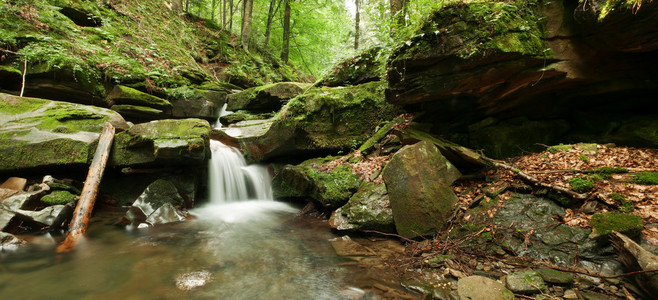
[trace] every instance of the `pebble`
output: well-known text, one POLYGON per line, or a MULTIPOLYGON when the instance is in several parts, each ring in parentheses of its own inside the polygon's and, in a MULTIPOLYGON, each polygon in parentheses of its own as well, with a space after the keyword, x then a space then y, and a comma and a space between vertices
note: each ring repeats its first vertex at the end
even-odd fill
POLYGON ((567 290, 566 290, 563 296, 563 298, 568 299, 578 299, 578 296, 575 290, 571 289, 567 290))

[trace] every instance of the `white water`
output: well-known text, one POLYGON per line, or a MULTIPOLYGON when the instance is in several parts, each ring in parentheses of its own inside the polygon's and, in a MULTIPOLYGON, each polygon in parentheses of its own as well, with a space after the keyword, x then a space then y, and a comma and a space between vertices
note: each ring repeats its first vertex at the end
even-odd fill
POLYGON ((209 188, 210 204, 217 204, 249 200, 273 200, 270 182, 271 180, 269 173, 265 167, 255 165, 247 166, 242 154, 236 149, 223 144, 219 141, 211 140, 210 145, 212 156, 209 162, 209 188))
POLYGON ((221 124, 220 119, 222 116, 226 116, 231 114, 234 112, 230 111, 226 111, 227 105, 227 103, 225 103, 221 108, 220 110, 215 124, 213 124, 213 128, 222 128, 223 125, 221 124))

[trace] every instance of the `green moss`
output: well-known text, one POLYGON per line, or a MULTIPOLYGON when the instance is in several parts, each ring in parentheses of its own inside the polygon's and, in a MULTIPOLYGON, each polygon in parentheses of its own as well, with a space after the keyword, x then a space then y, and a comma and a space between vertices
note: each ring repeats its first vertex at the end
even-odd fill
POLYGON ((572 190, 577 191, 575 192, 583 193, 591 190, 594 189, 594 184, 589 180, 582 177, 574 177, 572 178, 571 178, 567 181, 570 185, 572 190))
POLYGON ((568 151, 568 150, 572 149, 572 145, 568 145, 560 144, 558 145, 552 146, 547 149, 549 152, 554 154, 560 152, 568 151))
POLYGON ((628 169, 627 169, 623 167, 599 167, 601 168, 597 168, 590 171, 594 173, 611 174, 628 173, 628 169))
POLYGON ((639 184, 650 185, 658 185, 658 172, 642 172, 635 174, 632 180, 632 182, 639 184))
POLYGON ((54 191, 51 193, 42 197, 41 201, 49 205, 61 205, 76 201, 76 195, 71 194, 69 191, 64 190, 60 190, 58 191, 54 191))
MULTIPOLYGON (((616 10, 637 11, 644 3, 651 2, 651 0, 610 0, 606 1, 602 1, 604 5, 600 7, 600 12, 598 18, 599 21, 603 21, 609 14, 616 10)), ((585 0, 581 0, 578 2, 582 2, 585 0)))
POLYGON ((0 94, 0 113, 5 114, 15 115, 34 111, 44 106, 49 101, 35 98, 22 98, 11 96, 4 94, 0 94))
POLYGON ((619 208, 621 212, 630 212, 634 210, 634 207, 632 202, 626 200, 627 197, 625 195, 618 193, 613 193, 609 195, 609 198, 619 203, 619 208))
POLYGON ((120 104, 129 104, 149 107, 160 108, 171 108, 172 104, 168 101, 164 99, 148 94, 142 92, 132 88, 120 85, 117 85, 108 96, 108 98, 115 103, 120 104))
POLYGON ((643 220, 641 216, 622 213, 607 212, 600 214, 594 214, 591 219, 590 224, 596 232, 598 234, 604 236, 614 231, 616 231, 631 237, 635 237, 639 236, 643 227, 643 220))
POLYGON ((588 156, 584 154, 580 154, 580 159, 584 162, 588 163, 589 162, 589 158, 588 156))

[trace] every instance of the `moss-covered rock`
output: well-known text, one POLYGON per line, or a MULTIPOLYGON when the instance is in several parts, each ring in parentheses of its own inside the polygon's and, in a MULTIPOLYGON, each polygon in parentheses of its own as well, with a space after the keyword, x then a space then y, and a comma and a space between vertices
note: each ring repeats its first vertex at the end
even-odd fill
POLYGON ((167 119, 134 125, 129 130, 116 134, 109 162, 113 166, 154 165, 200 165, 210 156, 209 145, 210 125, 206 120, 196 119, 185 119, 179 120, 167 119))
POLYGON ((613 231, 619 232, 633 238, 638 237, 643 229, 643 219, 641 216, 622 213, 606 212, 607 213, 594 214, 591 219, 590 224, 594 230, 594 234, 598 236, 606 236, 613 231))
POLYGON ((210 84, 194 88, 188 87, 183 87, 167 89, 167 99, 172 103, 173 107, 171 112, 173 117, 178 118, 200 118, 208 120, 216 120, 222 107, 226 102, 226 98, 230 91, 228 87, 217 85, 208 85, 210 84))
POLYGON ((642 172, 635 174, 633 178, 633 182, 640 184, 649 185, 658 185, 658 172, 642 172))
POLYGON ((58 190, 60 191, 54 191, 51 193, 42 197, 40 201, 48 205, 61 205, 77 201, 76 196, 68 191, 62 190, 58 190))
POLYGON ((275 113, 255 113, 248 111, 243 110, 239 110, 230 114, 220 117, 220 122, 224 125, 228 125, 236 123, 243 121, 256 120, 260 120, 269 119, 274 117, 275 113))
POLYGON ((409 238, 434 234, 440 231, 450 215, 457 201, 457 197, 449 186, 462 174, 444 157, 434 145, 429 142, 424 141, 413 145, 406 146, 397 152, 383 170, 383 178, 386 184, 397 231, 400 235, 409 238))
POLYGON ((520 271, 509 274, 506 278, 506 285, 509 290, 515 293, 526 294, 544 293, 547 289, 546 285, 543 279, 537 271, 533 270, 523 270, 525 271, 520 271))
POLYGON ((172 104, 166 100, 140 91, 129 87, 120 85, 116 85, 112 90, 107 96, 107 102, 111 104, 123 104, 141 106, 154 108, 161 109, 168 109, 172 108, 172 104))
POLYGON ((340 165, 330 170, 320 171, 319 167, 338 158, 336 157, 326 157, 307 160, 296 166, 287 166, 282 169, 280 176, 278 187, 285 187, 278 189, 277 196, 302 197, 307 197, 316 203, 324 207, 334 209, 344 205, 357 190, 362 180, 357 175, 353 174, 351 165, 340 165))
POLYGON ((306 83, 286 82, 281 82, 248 89, 228 96, 227 99, 227 110, 232 111, 239 110, 262 111, 277 111, 290 99, 296 97, 302 93, 312 85, 306 83))
POLYGON ((385 184, 377 184, 364 181, 356 192, 345 205, 333 212, 329 221, 331 227, 338 230, 374 230, 382 232, 395 232, 395 225, 385 184))
POLYGON ((311 153, 336 151, 348 149, 356 149, 383 121, 392 119, 396 111, 394 107, 386 103, 383 94, 386 83, 380 82, 373 82, 345 88, 314 88, 295 98, 291 99, 276 117, 268 132, 264 136, 252 139, 241 140, 242 149, 247 159, 254 161, 301 152, 311 153))
POLYGON ((120 131, 128 128, 128 125, 120 115, 111 110, 90 106, 34 98, 18 97, 4 94, 0 94, 0 171, 13 171, 41 167, 61 167, 87 164, 91 159, 94 149, 93 144, 97 139, 103 126, 108 122, 114 125, 120 131))
POLYGON ((121 105, 113 105, 109 108, 115 111, 122 115, 125 118, 129 120, 150 120, 161 119, 167 117, 164 111, 160 109, 149 107, 134 105, 123 104, 121 105))
POLYGON ((373 81, 378 81, 384 79, 385 75, 385 71, 381 47, 372 47, 362 52, 362 53, 355 57, 342 62, 336 66, 326 75, 318 81, 322 85, 331 87, 349 85, 356 85, 373 81))

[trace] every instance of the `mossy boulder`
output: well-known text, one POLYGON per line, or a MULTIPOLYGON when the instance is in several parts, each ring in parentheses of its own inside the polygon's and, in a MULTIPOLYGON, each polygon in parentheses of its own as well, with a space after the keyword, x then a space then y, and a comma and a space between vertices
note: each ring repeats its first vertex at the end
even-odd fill
POLYGON ((613 231, 616 231, 633 238, 639 237, 644 226, 643 218, 641 216, 622 213, 606 212, 607 213, 594 214, 590 220, 590 224, 593 229, 593 234, 597 237, 601 236, 605 237, 613 231))
POLYGON ((227 110, 232 111, 239 110, 262 111, 278 111, 288 100, 297 96, 304 92, 304 90, 310 87, 310 84, 305 83, 287 82, 281 82, 247 89, 238 93, 232 94, 227 97, 227 110))
POLYGON ((129 87, 120 85, 116 85, 112 90, 107 96, 107 102, 111 104, 121 104, 134 105, 154 108, 161 109, 171 109, 173 105, 169 101, 140 91, 129 87))
POLYGON ((524 294, 528 294, 545 293, 547 289, 545 282, 541 275, 535 270, 524 270, 509 274, 506 278, 506 285, 509 290, 515 293, 524 294))
POLYGON ((122 115, 125 118, 129 120, 152 120, 166 118, 166 114, 163 110, 155 108, 143 106, 122 104, 123 105, 113 105, 109 108, 115 111, 122 115))
POLYGON ((339 165, 332 169, 320 170, 321 165, 331 162, 338 157, 326 157, 307 160, 296 166, 287 166, 283 168, 279 174, 280 178, 276 179, 278 188, 277 196, 302 197, 306 197, 323 207, 333 209, 337 208, 345 204, 357 190, 362 180, 357 175, 353 173, 351 165, 339 165))
POLYGON ((4 172, 46 167, 60 167, 85 165, 90 161, 95 150, 94 144, 98 137, 104 125, 109 122, 115 126, 118 131, 127 129, 128 125, 118 113, 107 109, 91 106, 33 98, 19 97, 0 93, 0 172, 4 172))
POLYGON ((372 82, 356 86, 341 88, 314 88, 288 102, 275 118, 274 122, 266 134, 256 138, 240 140, 242 150, 248 160, 253 161, 258 161, 286 155, 304 153, 308 154, 334 152, 342 150, 355 149, 375 131, 376 127, 395 116, 396 109, 385 101, 383 94, 386 84, 382 82, 372 82))
POLYGON ((222 125, 228 125, 236 123, 243 121, 258 120, 271 119, 276 113, 255 113, 248 111, 243 110, 239 110, 230 114, 220 117, 219 119, 222 125))
POLYGON ((384 63, 382 57, 382 47, 371 47, 355 57, 344 61, 336 66, 326 75, 318 81, 322 85, 332 87, 348 85, 356 85, 369 82, 382 80, 385 76, 385 72, 384 63))
POLYGON ((209 145, 210 125, 206 120, 196 119, 183 119, 179 120, 165 119, 134 125, 129 129, 116 135, 114 141, 109 163, 114 166, 159 165, 201 165, 210 154, 209 145))
POLYGON ((171 112, 173 117, 178 118, 198 118, 215 121, 219 115, 220 110, 226 102, 226 98, 230 91, 229 87, 205 85, 198 87, 183 87, 167 89, 167 99, 172 103, 173 107, 171 112))
POLYGON ((458 198, 449 186, 462 175, 446 158, 442 156, 437 147, 426 141, 411 145, 405 146, 394 155, 383 171, 383 178, 386 184, 397 231, 401 235, 408 238, 431 235, 440 231, 453 211, 458 198))
POLYGON ((61 205, 77 201, 76 196, 68 191, 62 190, 58 190, 60 191, 54 191, 51 193, 42 197, 40 201, 48 205, 61 205))
POLYGON ((356 192, 346 204, 333 212, 329 221, 330 226, 334 229, 341 230, 372 230, 395 233, 395 225, 385 184, 379 184, 364 181, 356 192))

